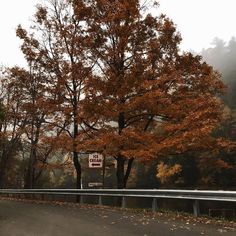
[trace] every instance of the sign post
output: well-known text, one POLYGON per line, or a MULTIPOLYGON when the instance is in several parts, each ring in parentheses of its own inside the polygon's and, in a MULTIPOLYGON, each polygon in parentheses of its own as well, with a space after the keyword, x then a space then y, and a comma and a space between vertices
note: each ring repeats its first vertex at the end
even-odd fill
POLYGON ((105 173, 106 163, 106 159, 104 155, 103 162, 103 170, 102 177, 103 177, 102 181, 103 185, 103 190, 105 187, 105 173))

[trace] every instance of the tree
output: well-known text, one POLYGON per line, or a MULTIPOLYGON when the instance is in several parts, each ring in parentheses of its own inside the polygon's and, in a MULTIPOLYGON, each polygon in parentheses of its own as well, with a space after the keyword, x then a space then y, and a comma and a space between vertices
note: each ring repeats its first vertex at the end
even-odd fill
MULTIPOLYGON (((235 142, 235 128, 236 120, 235 116, 236 100, 236 72, 235 68, 236 64, 235 62, 236 54, 236 41, 234 37, 233 37, 226 43, 219 39, 213 41, 213 47, 201 51, 204 60, 218 70, 222 75, 221 80, 226 84, 227 88, 226 93, 222 97, 223 102, 224 100, 225 106, 224 111, 227 118, 215 135, 222 136, 235 142)), ((226 186, 233 187, 235 178, 235 171, 236 165, 235 150, 232 149, 230 153, 224 152, 223 151, 217 155, 217 160, 214 156, 212 162, 215 158, 215 163, 212 167, 211 171, 203 166, 202 161, 200 163, 203 168, 200 171, 208 176, 204 179, 214 182, 216 184, 226 187, 226 186)))
MULTIPOLYGON (((0 188, 4 188, 7 183, 7 173, 11 169, 14 159, 17 154, 21 149, 21 141, 22 131, 25 126, 26 120, 19 113, 21 103, 22 104, 20 99, 15 99, 15 98, 12 92, 13 88, 8 87, 8 78, 4 78, 2 75, 1 79, 1 83, 0 87, 1 91, 1 101, 4 108, 4 118, 0 124, 0 139, 1 137, 0 146, 0 188)), ((18 92, 20 89, 15 88, 18 92)))
POLYGON ((144 12, 145 6, 136 0, 95 0, 93 1, 74 1, 74 7, 77 18, 81 16, 81 5, 86 7, 87 40, 89 51, 89 60, 96 64, 93 68, 93 77, 86 79, 86 97, 84 101, 84 111, 83 118, 90 124, 97 124, 90 127, 89 139, 87 133, 82 144, 77 143, 77 150, 94 150, 115 158, 117 162, 117 188, 125 188, 128 180, 134 159, 148 160, 162 156, 200 150, 213 149, 219 141, 211 136, 213 130, 218 126, 222 119, 221 104, 217 96, 222 93, 224 87, 217 73, 208 65, 202 62, 200 56, 194 56, 190 53, 179 53, 181 38, 172 21, 163 15, 156 17, 144 12))
POLYGON ((19 25, 17 31, 17 35, 24 41, 21 48, 28 62, 32 63, 41 69, 41 73, 48 79, 47 86, 51 99, 47 105, 51 109, 53 116, 51 120, 47 121, 53 128, 62 128, 62 133, 61 140, 57 135, 55 141, 63 148, 69 152, 73 153, 73 161, 77 176, 77 182, 76 187, 80 189, 81 183, 81 167, 78 152, 76 149, 80 130, 84 130, 83 121, 80 116, 81 110, 80 102, 83 98, 84 81, 90 74, 90 65, 85 61, 84 44, 84 31, 83 26, 84 16, 81 15, 75 19, 71 0, 52 0, 38 6, 35 16, 35 20, 32 26, 32 32, 29 33, 19 25))
POLYGON ((28 166, 26 167, 25 186, 27 188, 34 188, 35 184, 37 180, 41 175, 42 171, 37 172, 36 167, 39 162, 46 162, 46 161, 52 150, 52 144, 43 142, 43 139, 48 133, 46 121, 49 119, 52 112, 48 104, 48 99, 47 80, 43 75, 40 70, 31 63, 29 66, 29 72, 25 69, 17 67, 9 68, 8 71, 8 84, 9 90, 14 100, 21 100, 16 115, 25 121, 23 129, 21 131, 21 140, 24 145, 29 147, 29 151, 28 166))

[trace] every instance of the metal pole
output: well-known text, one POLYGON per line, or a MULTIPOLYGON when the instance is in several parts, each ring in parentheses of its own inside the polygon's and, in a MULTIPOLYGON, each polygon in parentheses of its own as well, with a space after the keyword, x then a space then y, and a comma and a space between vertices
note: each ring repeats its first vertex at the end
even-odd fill
POLYGON ((155 212, 157 211, 157 199, 155 198, 153 198, 152 203, 152 211, 155 212))
POLYGON ((83 199, 83 195, 80 195, 80 204, 83 204, 84 203, 83 199))
POLYGON ((99 195, 98 203, 99 205, 103 205, 102 202, 102 197, 103 196, 99 195))
POLYGON ((106 159, 104 155, 103 160, 103 169, 102 180, 102 184, 104 185, 102 185, 104 190, 105 186, 105 171, 106 159))
POLYGON ((123 196, 122 199, 122 208, 126 208, 126 197, 123 196))
POLYGON ((200 215, 199 200, 194 200, 193 204, 193 208, 194 216, 198 217, 200 215))

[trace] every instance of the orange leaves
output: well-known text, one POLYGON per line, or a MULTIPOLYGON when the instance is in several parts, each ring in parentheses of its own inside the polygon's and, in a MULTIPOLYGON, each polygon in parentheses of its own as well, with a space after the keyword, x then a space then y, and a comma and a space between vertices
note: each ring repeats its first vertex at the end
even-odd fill
POLYGON ((219 150, 223 150, 228 153, 230 153, 235 150, 236 146, 236 142, 225 138, 217 138, 216 142, 219 149, 219 150))
POLYGON ((39 6, 37 8, 37 13, 36 11, 35 17, 38 23, 40 24, 44 23, 42 22, 45 21, 47 16, 47 9, 45 7, 39 6))
POLYGON ((23 29, 21 25, 18 25, 16 32, 16 34, 19 38, 23 39, 27 37, 27 31, 24 29, 23 29))
POLYGON ((224 86, 219 79, 219 75, 213 71, 211 67, 201 62, 201 58, 188 53, 182 54, 178 51, 178 45, 181 39, 172 21, 163 15, 158 18, 147 15, 141 19, 139 14, 133 14, 132 19, 121 12, 132 12, 137 6, 137 2, 111 1, 95 1, 93 7, 100 3, 104 4, 98 7, 104 15, 98 15, 97 9, 92 9, 94 19, 90 23, 92 34, 98 33, 101 39, 100 44, 95 46, 90 52, 96 60, 99 70, 96 71, 96 79, 87 80, 86 95, 84 102, 85 115, 95 117, 98 121, 98 130, 94 134, 92 143, 96 143, 102 151, 102 146, 106 145, 106 152, 115 157, 118 153, 127 158, 134 157, 148 159, 157 156, 164 156, 170 153, 180 153, 191 150, 205 150, 213 146, 214 140, 212 133, 219 125, 222 119, 221 105, 216 96, 221 93, 224 86), (97 25, 97 18, 102 26, 97 25), (123 119, 119 120, 122 113, 123 119))
POLYGON ((161 162, 157 167, 157 175, 156 175, 160 180, 162 184, 165 184, 171 181, 171 178, 179 174, 182 170, 182 169, 181 165, 177 164, 173 165, 174 166, 169 166, 161 162))
POLYGON ((153 158, 155 154, 150 148, 149 142, 154 139, 153 135, 149 134, 144 135, 137 130, 127 129, 119 135, 119 134, 115 132, 115 128, 109 129, 101 130, 97 133, 95 133, 92 139, 84 140, 77 146, 78 150, 95 151, 101 152, 107 156, 116 156, 120 153, 127 158, 132 158, 134 157, 144 159, 153 158))
MULTIPOLYGON (((172 21, 165 16, 155 17, 149 14, 142 15, 141 2, 136 0, 119 0, 67 1, 62 0, 51 2, 51 7, 46 6, 39 6, 36 15, 36 21, 31 34, 27 33, 20 25, 17 30, 17 34, 23 41, 22 50, 31 67, 31 74, 15 69, 11 73, 19 79, 14 81, 16 95, 26 100, 21 108, 35 118, 30 121, 34 122, 38 115, 43 113, 43 126, 46 138, 56 138, 55 145, 69 152, 88 152, 95 151, 100 152, 107 156, 120 157, 126 159, 137 158, 146 160, 171 154, 189 151, 203 151, 213 149, 217 142, 212 134, 223 119, 221 102, 217 96, 223 92, 224 86, 220 80, 218 74, 209 66, 201 61, 201 57, 179 52, 179 45, 181 38, 172 21), (17 84, 28 94, 17 91, 17 84)), ((177 165, 169 169, 164 164, 159 166, 166 179, 180 172, 182 168, 177 165)), ((221 146, 229 146, 221 140, 221 146)))

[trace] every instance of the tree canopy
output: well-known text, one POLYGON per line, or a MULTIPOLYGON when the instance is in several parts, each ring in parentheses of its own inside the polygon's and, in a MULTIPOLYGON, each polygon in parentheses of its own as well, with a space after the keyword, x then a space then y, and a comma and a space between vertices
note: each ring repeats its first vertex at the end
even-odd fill
MULTIPOLYGON (((77 178, 77 188, 81 187, 81 172, 80 153, 100 152, 107 157, 113 157, 117 163, 116 175, 118 188, 125 188, 135 159, 146 161, 185 153, 194 152, 216 151, 228 145, 226 141, 213 135, 213 131, 220 125, 224 118, 222 102, 220 98, 225 88, 218 73, 210 66, 202 60, 201 56, 195 56, 188 52, 180 52, 181 35, 176 29, 175 24, 165 15, 154 16, 149 12, 148 3, 136 0, 51 0, 38 6, 31 29, 26 31, 20 24, 17 29, 17 35, 22 41, 21 49, 28 63, 29 71, 14 67, 10 69, 11 85, 15 88, 21 88, 19 96, 23 105, 18 106, 20 114, 26 114, 30 116, 20 134, 26 135, 31 132, 31 158, 29 164, 29 175, 32 180, 36 157, 36 147, 45 140, 72 154, 77 178)), ((160 164, 160 172, 165 172, 165 165, 160 164)), ((177 172, 180 168, 176 166, 171 171, 177 172)))

